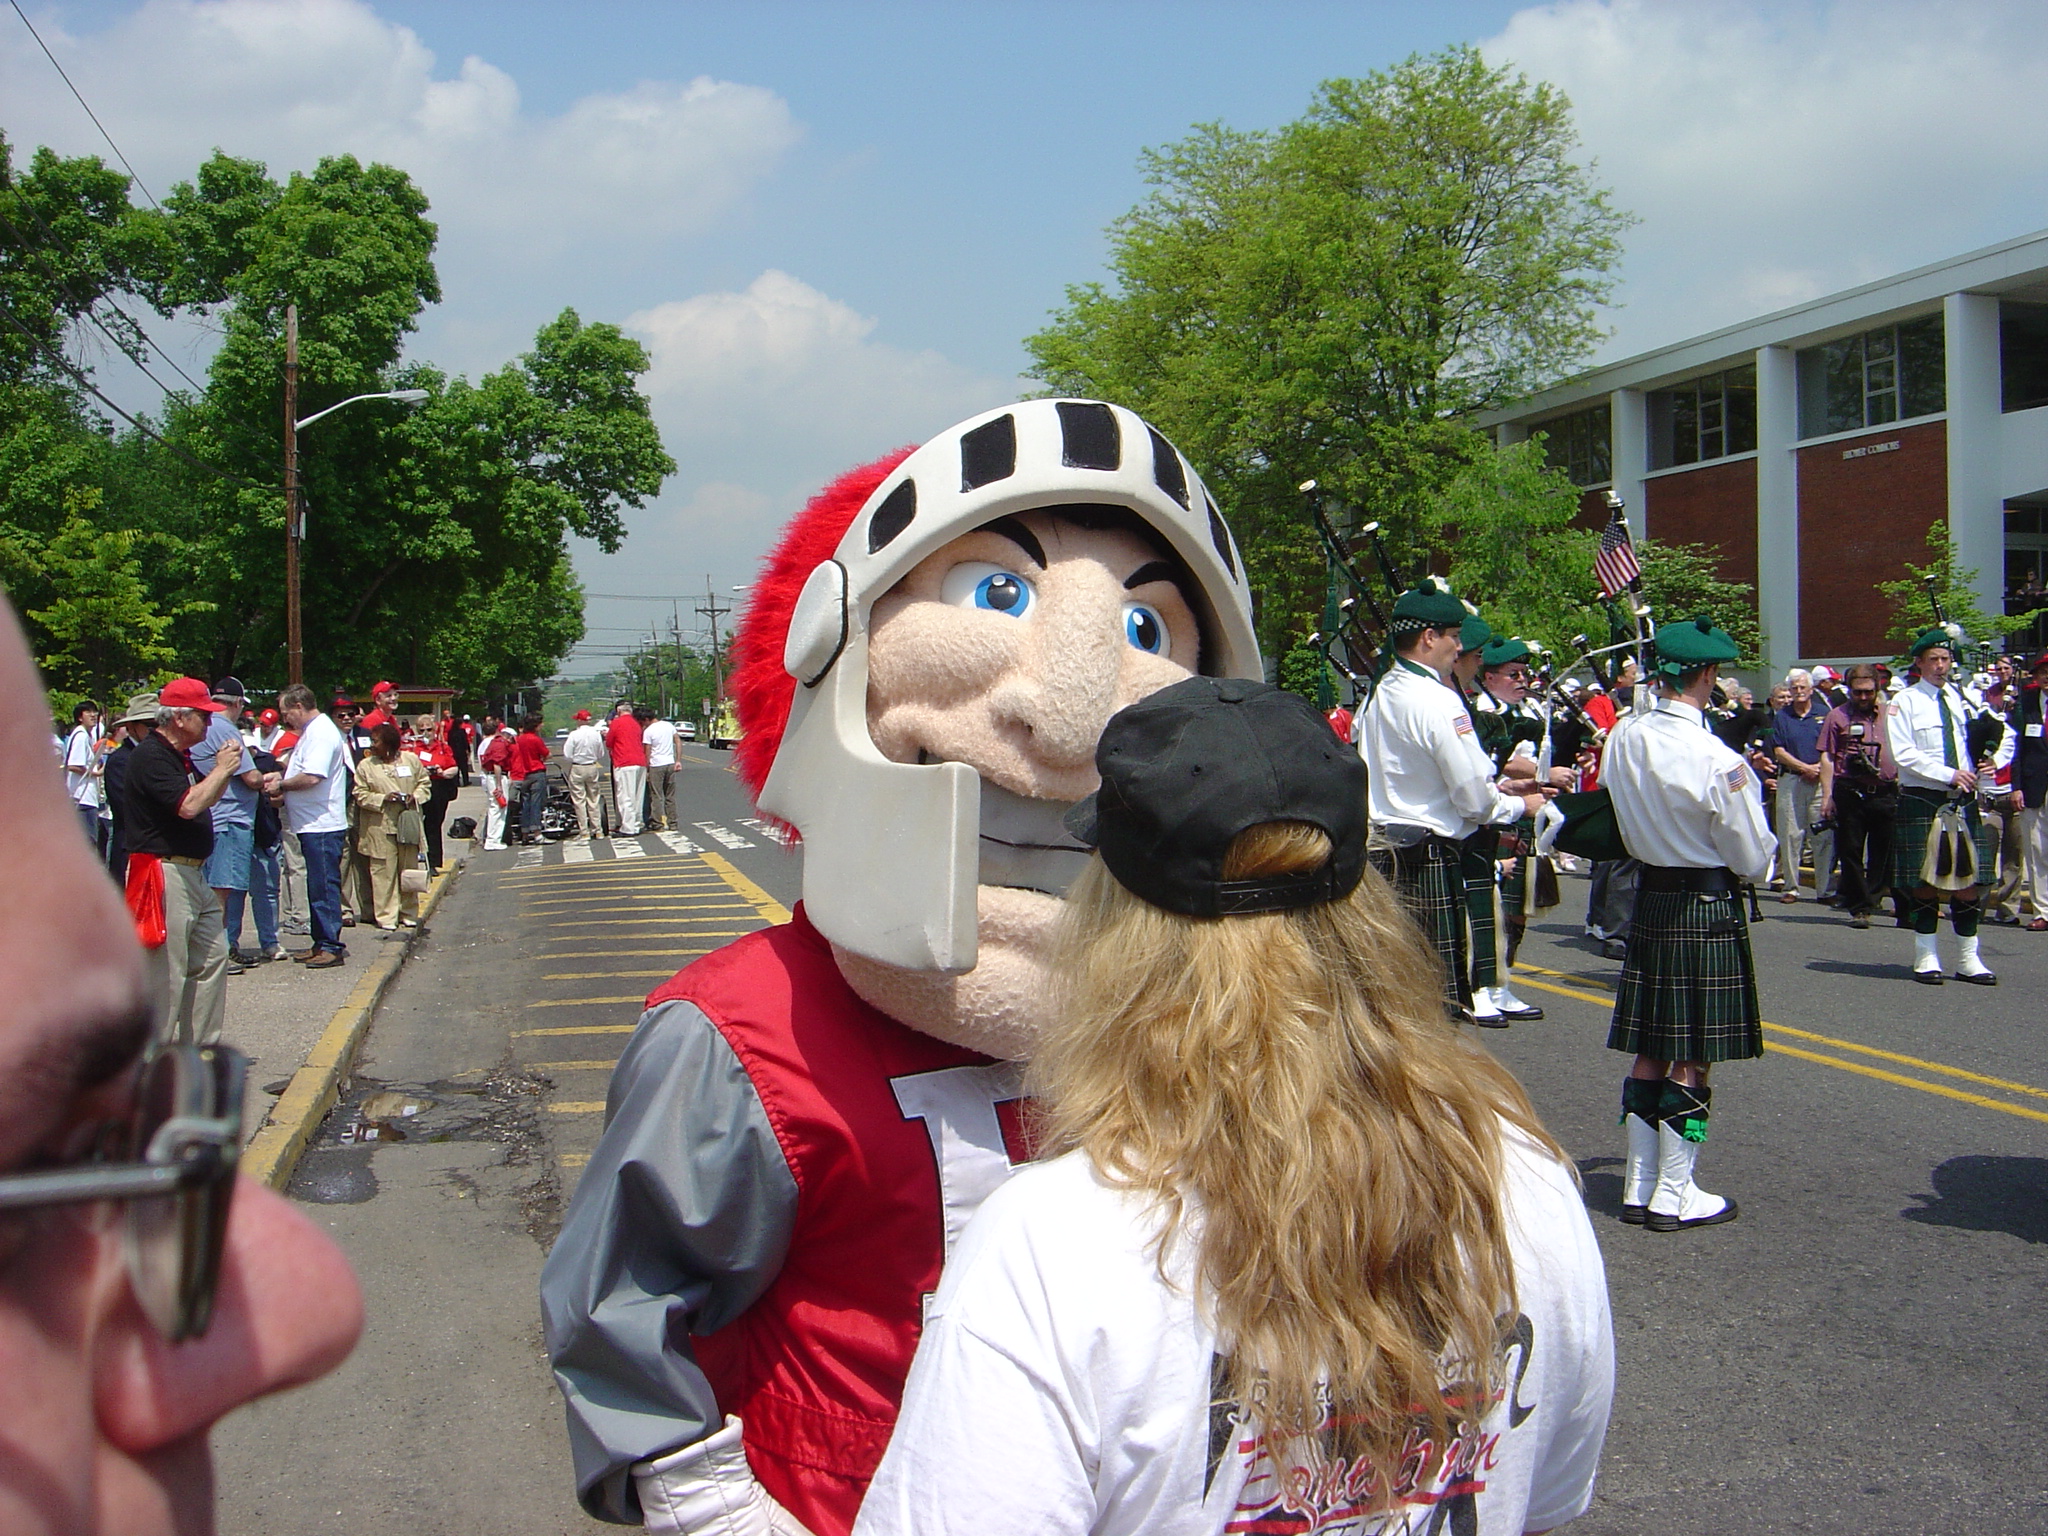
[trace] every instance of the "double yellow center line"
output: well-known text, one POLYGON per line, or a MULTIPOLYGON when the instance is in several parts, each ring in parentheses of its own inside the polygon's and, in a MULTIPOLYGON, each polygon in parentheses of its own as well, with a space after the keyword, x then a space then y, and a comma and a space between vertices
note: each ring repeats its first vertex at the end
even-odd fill
MULTIPOLYGON (((1767 1043, 1769 1051, 2022 1118, 2048 1123, 2048 1089, 1976 1073, 1955 1067, 1766 1021, 1761 1026, 1768 1035, 1818 1044, 1948 1078, 1968 1082, 2042 1102, 2042 1109, 2000 1099, 1798 1047, 1774 1038, 1767 1043)), ((1517 978, 1529 987, 1602 1006, 1612 1006, 1613 990, 1602 983, 1521 962, 1514 967, 1517 978), (1536 979, 1547 977, 1578 983, 1576 988, 1536 979)))

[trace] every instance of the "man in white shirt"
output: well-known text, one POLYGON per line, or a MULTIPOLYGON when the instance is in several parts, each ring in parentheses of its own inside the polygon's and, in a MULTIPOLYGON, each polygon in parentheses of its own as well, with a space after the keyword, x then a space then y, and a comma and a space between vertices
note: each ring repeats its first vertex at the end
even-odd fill
POLYGON ((568 785, 578 824, 578 841, 586 842, 603 833, 605 752, 603 733, 594 725, 589 710, 577 710, 573 717, 575 723, 562 745, 561 754, 567 766, 568 785))
MULTIPOLYGON (((1921 677, 1890 704, 1886 733, 1897 768, 1900 793, 1894 836, 1894 882, 1915 935, 1914 980, 1939 985, 1944 977, 1937 945, 1938 905, 1942 894, 1922 879, 1928 844, 1940 814, 1953 805, 1969 829, 1979 875, 1992 868, 1992 853, 1977 804, 1978 764, 1972 760, 1966 726, 1972 712, 1954 681, 1954 648, 1961 634, 1945 626, 1934 626, 1917 636, 1912 651, 1921 677)), ((1975 884, 1946 893, 1959 950, 1955 979, 1975 985, 1994 986, 1997 979, 1978 953, 1982 886, 1975 884)), ((2008 729, 1991 761, 1994 768, 2011 762, 2015 736, 2008 729)))
POLYGON ((1390 629, 1395 660, 1364 710, 1359 745, 1368 767, 1374 866, 1393 884, 1445 966, 1446 1002, 1458 1016, 1495 1028, 1508 1022, 1493 1005, 1476 1013, 1469 978, 1462 841, 1483 826, 1509 826, 1542 808, 1544 793, 1506 794, 1495 786, 1493 764, 1480 745, 1471 715, 1445 678, 1462 649, 1461 629, 1469 612, 1447 587, 1433 580, 1403 594, 1394 605, 1390 629))
POLYGON ((1625 847, 1641 864, 1631 931, 1607 1044, 1636 1056, 1621 1100, 1628 1139, 1622 1219, 1662 1232, 1735 1220, 1736 1202, 1700 1190, 1691 1176, 1709 1121, 1711 1064, 1763 1055, 1760 1010, 1739 882, 1764 880, 1776 850, 1750 768, 1707 727, 1705 712, 1722 663, 1736 660, 1740 648, 1705 616, 1659 629, 1654 637, 1658 695, 1654 709, 1623 718, 1612 730, 1603 755, 1602 774, 1625 847))
POLYGON ((650 709, 643 730, 643 743, 647 751, 648 803, 659 830, 675 830, 679 818, 675 801, 675 776, 677 765, 677 734, 675 724, 663 718, 655 717, 650 709))
POLYGON ((105 849, 100 823, 103 794, 103 764, 98 749, 100 712, 95 702, 84 701, 74 711, 74 726, 62 748, 67 791, 77 809, 88 840, 103 857, 105 849))
POLYGON ((287 827, 297 836, 304 859, 311 935, 310 948, 293 953, 292 958, 315 969, 342 965, 347 953, 341 938, 341 866, 348 830, 348 752, 338 725, 318 710, 313 692, 302 684, 292 684, 279 694, 280 713, 300 738, 281 772, 266 777, 265 790, 283 809, 287 827))

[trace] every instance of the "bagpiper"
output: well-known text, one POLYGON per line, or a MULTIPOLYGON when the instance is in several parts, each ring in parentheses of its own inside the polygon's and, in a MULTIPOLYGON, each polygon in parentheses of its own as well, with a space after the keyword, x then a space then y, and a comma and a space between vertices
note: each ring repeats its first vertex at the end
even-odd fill
MULTIPOLYGON (((1503 779, 1512 783, 1535 782, 1541 787, 1570 788, 1577 778, 1572 769, 1554 768, 1545 787, 1538 761, 1549 725, 1544 714, 1527 702, 1532 651, 1526 641, 1514 636, 1497 636, 1485 646, 1472 703, 1478 736, 1503 779)), ((1535 818, 1529 815, 1510 829, 1484 828, 1472 840, 1488 839, 1487 918, 1491 929, 1497 909, 1505 935, 1504 955, 1480 954, 1475 935, 1473 970, 1475 1009, 1488 1001, 1508 1020, 1540 1021, 1544 1012, 1513 993, 1506 978, 1515 961, 1537 893, 1530 888, 1537 862, 1535 818)))
POLYGON ((1735 1220, 1737 1203, 1699 1189, 1692 1175, 1707 1132, 1712 1064, 1761 1056, 1763 1047, 1755 974, 1738 882, 1766 877, 1775 847, 1750 768, 1708 728, 1704 713, 1721 665, 1740 654, 1735 642, 1705 616, 1658 630, 1654 640, 1658 696, 1652 710, 1623 718, 1608 739, 1601 769, 1624 844, 1641 864, 1633 921, 1608 1039, 1609 1047, 1636 1056, 1621 1099, 1628 1144, 1622 1219, 1662 1232, 1735 1220))
MULTIPOLYGON (((1938 904, 1942 893, 1949 896, 1951 925, 1959 943, 1955 979, 1978 986, 1996 985, 1996 977, 1979 955, 1980 883, 1942 890, 1928 883, 1926 865, 1929 842, 1942 819, 1960 820, 1975 851, 1975 872, 1992 868, 1992 854, 1977 805, 1977 765, 1969 748, 1968 718, 1972 711, 1952 679, 1959 631, 1939 623, 1917 635, 1911 649, 1920 677, 1889 705, 1888 736, 1901 787, 1894 831, 1894 886, 1902 895, 1904 914, 1915 933, 1914 980, 1931 985, 1944 981, 1937 944, 1938 904)), ((2009 762, 2013 739, 2008 731, 1998 750, 2009 762)))
POLYGON ((1511 825, 1541 809, 1543 794, 1509 795, 1496 788, 1494 765, 1480 745, 1471 713, 1448 680, 1463 647, 1461 631, 1470 613, 1442 582, 1431 578, 1395 601, 1388 629, 1394 662, 1363 711, 1359 745, 1368 766, 1374 866, 1393 884, 1439 954, 1445 970, 1447 1004, 1460 1016, 1496 1028, 1509 1022, 1494 1010, 1475 1012, 1470 980, 1464 841, 1480 828, 1511 825))

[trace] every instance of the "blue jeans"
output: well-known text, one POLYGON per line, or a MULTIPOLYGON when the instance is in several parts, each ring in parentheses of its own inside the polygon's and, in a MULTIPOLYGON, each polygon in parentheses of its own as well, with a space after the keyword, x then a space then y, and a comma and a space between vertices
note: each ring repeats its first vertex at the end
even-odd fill
MULTIPOLYGON (((252 849, 246 898, 252 910, 259 948, 267 951, 278 944, 279 898, 279 845, 266 849, 252 849)), ((245 893, 230 889, 225 901, 224 916, 226 931, 232 949, 240 950, 245 893)))
POLYGON ((302 832, 298 834, 305 865, 312 948, 345 954, 345 947, 341 941, 341 907, 340 868, 346 834, 342 831, 302 832))
POLYGON ((520 819, 520 835, 523 842, 537 842, 541 840, 541 828, 548 790, 548 778, 544 769, 529 775, 521 784, 520 819))

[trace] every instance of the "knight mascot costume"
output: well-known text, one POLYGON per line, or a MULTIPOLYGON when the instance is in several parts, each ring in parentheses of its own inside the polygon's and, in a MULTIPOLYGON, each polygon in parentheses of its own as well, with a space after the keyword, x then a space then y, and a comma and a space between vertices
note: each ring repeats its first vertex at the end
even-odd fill
POLYGON ((763 812, 797 829, 804 849, 803 898, 790 923, 747 936, 690 965, 653 993, 609 1086, 606 1132, 578 1187, 541 1281, 548 1346, 566 1403, 580 1497, 592 1515, 663 1532, 847 1534, 890 1435, 909 1363, 947 1250, 982 1199, 1027 1157, 1018 1086, 1047 995, 1044 956, 1062 893, 1086 860, 1060 818, 1097 784, 1093 752, 1113 712, 1189 674, 1261 677, 1243 565, 1210 494, 1174 446, 1130 411, 1098 402, 1034 399, 985 414, 841 478, 804 507, 768 558, 736 638, 733 684, 744 732, 736 765, 763 812))

